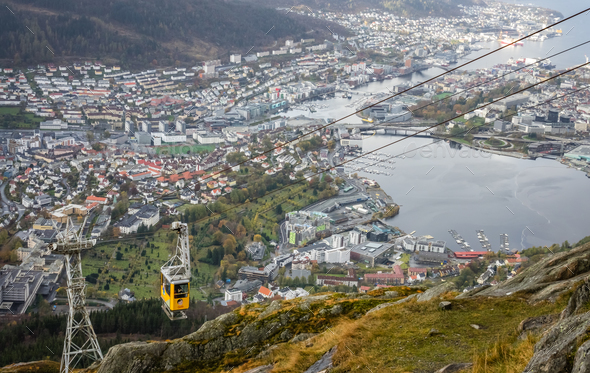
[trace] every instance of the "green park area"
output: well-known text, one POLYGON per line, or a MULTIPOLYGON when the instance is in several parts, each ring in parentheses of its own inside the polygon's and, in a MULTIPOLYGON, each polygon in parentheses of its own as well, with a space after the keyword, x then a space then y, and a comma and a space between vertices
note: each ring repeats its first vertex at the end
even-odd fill
POLYGON ((40 122, 44 121, 45 118, 40 117, 36 117, 34 114, 23 111, 20 107, 0 107, 0 128, 8 128, 12 129, 21 128, 25 129, 38 128, 40 122))
MULTIPOLYGON (((189 222, 193 236, 191 234, 191 268, 192 272, 191 297, 205 300, 210 292, 217 296, 218 292, 212 285, 219 277, 235 279, 238 264, 252 264, 244 256, 237 255, 253 237, 248 237, 243 226, 231 222, 243 215, 246 221, 241 220, 249 229, 260 233, 267 244, 271 240, 277 240, 278 221, 282 220, 286 212, 297 210, 318 200, 321 193, 305 184, 298 184, 241 206, 241 212, 220 220, 219 216, 199 219, 198 223, 191 224, 199 214, 205 214, 203 205, 184 204, 178 208, 180 215, 166 219, 189 222), (239 248, 226 244, 228 239, 232 240, 239 248), (229 252, 239 260, 226 259, 229 252), (221 272, 220 265, 226 270, 221 272)), ((163 228, 136 238, 123 236, 119 241, 99 243, 83 256, 83 271, 88 284, 88 298, 114 298, 120 290, 128 288, 134 292, 137 299, 158 297, 160 268, 174 252, 176 245, 176 234, 163 228)), ((218 210, 213 203, 211 209, 218 210)), ((180 200, 173 200, 169 202, 180 202, 180 200)))
MULTIPOLYGON (((173 255, 176 245, 176 234, 162 229, 144 239, 132 240, 121 239, 121 241, 97 245, 83 257, 83 272, 86 276, 88 287, 88 297, 108 298, 115 296, 121 289, 128 288, 134 292, 137 299, 158 297, 160 267, 173 255)), ((191 296, 198 300, 207 298, 198 288, 211 283, 217 267, 206 263, 198 262, 199 258, 206 254, 204 250, 192 249, 192 267, 191 296)))
POLYGON ((497 147, 499 148, 508 146, 508 144, 506 141, 492 137, 483 143, 486 145, 493 147, 497 147))
POLYGON ((452 93, 448 92, 444 92, 439 94, 438 94, 433 97, 433 100, 436 101, 444 99, 452 95, 452 93))

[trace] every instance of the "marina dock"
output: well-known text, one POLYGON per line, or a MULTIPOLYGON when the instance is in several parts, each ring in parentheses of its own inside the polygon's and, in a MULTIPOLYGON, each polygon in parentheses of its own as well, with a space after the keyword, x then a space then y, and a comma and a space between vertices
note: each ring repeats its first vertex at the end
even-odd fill
POLYGON ((483 230, 476 230, 477 235, 478 239, 484 250, 490 251, 492 250, 491 245, 483 230))
POLYGON ((501 244, 500 245, 500 249, 503 250, 510 251, 509 244, 508 234, 500 234, 500 240, 501 244))
POLYGON ((474 251, 471 247, 469 243, 467 243, 457 231, 453 230, 449 230, 449 232, 453 237, 458 245, 460 245, 463 250, 468 251, 474 251))

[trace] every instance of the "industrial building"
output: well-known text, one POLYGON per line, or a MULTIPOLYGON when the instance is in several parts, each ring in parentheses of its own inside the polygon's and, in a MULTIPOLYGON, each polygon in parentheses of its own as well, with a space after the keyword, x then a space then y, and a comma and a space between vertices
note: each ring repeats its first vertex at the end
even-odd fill
POLYGON ((272 281, 276 278, 278 274, 279 267, 276 263, 271 263, 266 266, 261 268, 250 266, 245 266, 240 268, 238 272, 238 276, 242 279, 247 279, 251 281, 255 280, 259 280, 264 283, 272 281))
POLYGON ((355 260, 366 264, 370 267, 375 267, 375 265, 387 262, 389 259, 389 257, 392 253, 394 246, 393 244, 372 242, 367 241, 361 244, 354 246, 351 251, 350 256, 351 260, 355 260))

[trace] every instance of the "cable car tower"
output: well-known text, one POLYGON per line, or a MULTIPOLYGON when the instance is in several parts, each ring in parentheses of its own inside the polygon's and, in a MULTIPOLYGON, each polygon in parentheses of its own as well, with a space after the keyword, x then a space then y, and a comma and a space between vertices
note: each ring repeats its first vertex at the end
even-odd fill
POLYGON ((162 308, 171 320, 177 320, 186 319, 187 317, 184 311, 189 308, 191 271, 190 264, 190 253, 188 227, 187 223, 173 222, 170 229, 177 233, 177 244, 175 254, 161 267, 160 286, 160 290, 162 302, 162 308))
POLYGON ((58 242, 53 244, 52 251, 64 255, 65 259, 67 279, 67 289, 69 312, 60 369, 60 373, 70 373, 81 359, 85 356, 93 360, 103 360, 103 355, 94 332, 85 303, 85 278, 82 273, 81 251, 92 248, 96 243, 95 239, 89 240, 82 236, 87 217, 79 230, 76 230, 69 216, 65 231, 59 232, 57 236, 58 242))

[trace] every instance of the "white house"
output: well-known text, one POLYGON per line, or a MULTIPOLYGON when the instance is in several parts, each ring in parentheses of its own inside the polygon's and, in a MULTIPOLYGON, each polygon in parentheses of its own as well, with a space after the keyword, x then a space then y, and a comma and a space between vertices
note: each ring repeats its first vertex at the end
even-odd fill
POLYGON ((225 301, 232 301, 241 302, 242 300, 242 291, 241 291, 237 289, 226 289, 225 294, 225 301))

